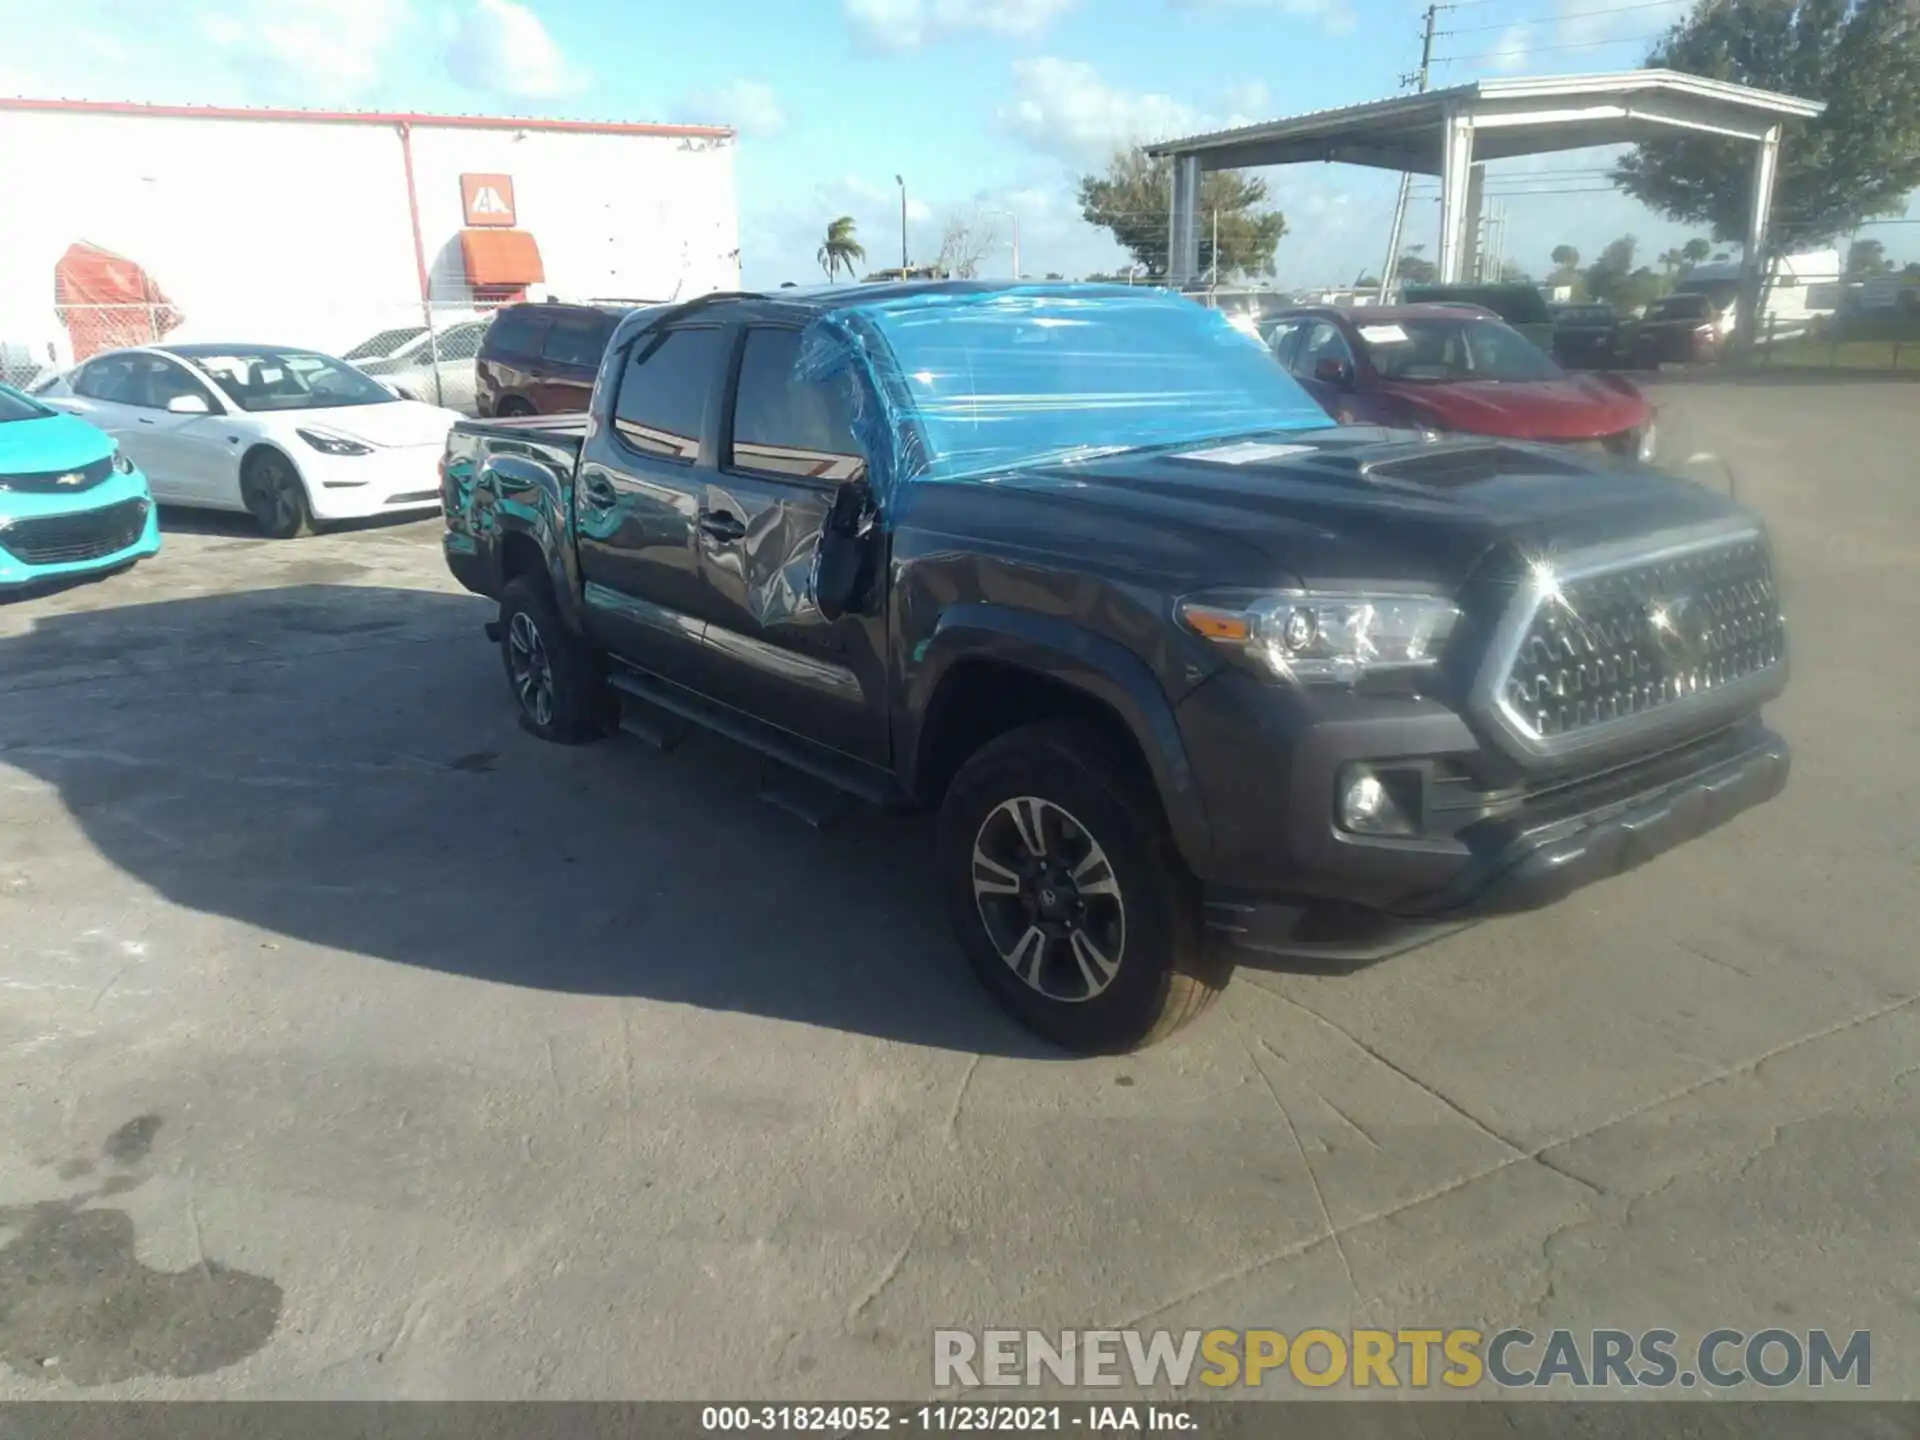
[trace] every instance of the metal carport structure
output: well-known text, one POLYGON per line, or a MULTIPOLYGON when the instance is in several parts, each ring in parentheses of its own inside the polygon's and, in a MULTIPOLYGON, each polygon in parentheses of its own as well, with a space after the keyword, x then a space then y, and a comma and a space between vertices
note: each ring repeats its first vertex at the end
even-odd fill
POLYGON ((1735 138, 1754 142, 1753 192, 1746 237, 1744 294, 1751 300, 1758 282, 1757 259, 1764 251, 1783 125, 1788 119, 1817 117, 1824 103, 1662 69, 1622 73, 1487 80, 1154 144, 1147 153, 1173 160, 1168 281, 1188 285, 1199 278, 1199 201, 1202 172, 1314 162, 1355 164, 1440 178, 1442 211, 1438 274, 1443 282, 1459 282, 1469 241, 1471 175, 1475 164, 1521 156, 1637 142, 1675 131, 1735 138))

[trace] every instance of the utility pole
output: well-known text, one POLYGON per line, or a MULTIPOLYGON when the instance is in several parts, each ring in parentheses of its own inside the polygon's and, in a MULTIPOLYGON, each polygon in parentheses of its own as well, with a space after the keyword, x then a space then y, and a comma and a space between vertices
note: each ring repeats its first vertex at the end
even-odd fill
MULTIPOLYGON (((1402 172, 1391 224, 1387 256, 1382 269, 1380 298, 1384 304, 1395 280, 1406 211, 1410 194, 1411 174, 1402 172)), ((1401 88, 1416 88, 1421 94, 1428 90, 1437 19, 1440 12, 1454 6, 1431 2, 1424 13, 1421 59, 1418 71, 1401 77, 1401 88)))

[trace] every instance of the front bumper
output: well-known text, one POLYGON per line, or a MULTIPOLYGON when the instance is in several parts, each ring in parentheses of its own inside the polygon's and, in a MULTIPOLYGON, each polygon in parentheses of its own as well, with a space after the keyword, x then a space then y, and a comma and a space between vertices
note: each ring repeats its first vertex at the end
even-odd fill
POLYGON ((1618 875, 1727 823, 1737 815, 1776 797, 1785 787, 1791 765, 1791 752, 1784 738, 1760 728, 1740 752, 1675 782, 1579 813, 1530 825, 1514 824, 1488 831, 1474 858, 1445 890, 1412 908, 1420 919, 1507 913, 1544 907, 1594 883, 1618 875))
POLYGON ((1444 888, 1390 911, 1208 886, 1203 913, 1210 932, 1245 950, 1338 967, 1370 963, 1438 939, 1484 917, 1543 908, 1595 883, 1617 876, 1727 823, 1736 816, 1777 796, 1785 787, 1792 759, 1783 738, 1758 728, 1743 750, 1686 778, 1631 797, 1538 824, 1494 825, 1479 837, 1473 854, 1444 888))
POLYGON ((333 456, 309 449, 297 457, 315 518, 323 520, 341 520, 439 509, 440 501, 438 463, 444 447, 437 444, 384 448, 363 456, 333 456))
POLYGON ((1383 935, 1358 947, 1392 951, 1400 920, 1431 926, 1542 906, 1686 842, 1780 793, 1791 765, 1787 743, 1752 716, 1654 752, 1621 757, 1592 772, 1528 775, 1488 748, 1466 720, 1438 700, 1276 690, 1248 677, 1221 674, 1189 695, 1178 715, 1212 842, 1207 855, 1187 857, 1205 886, 1211 924, 1256 948, 1295 950, 1274 936, 1295 934, 1303 906, 1362 912, 1383 935), (1335 796, 1351 766, 1420 776, 1419 822, 1410 835, 1355 834, 1335 824, 1335 796))
POLYGON ((117 475, 75 496, 0 493, 0 590, 115 569, 157 553, 161 543, 157 516, 144 475, 136 471, 129 475, 117 475), (8 530, 16 531, 13 548, 8 546, 8 530))

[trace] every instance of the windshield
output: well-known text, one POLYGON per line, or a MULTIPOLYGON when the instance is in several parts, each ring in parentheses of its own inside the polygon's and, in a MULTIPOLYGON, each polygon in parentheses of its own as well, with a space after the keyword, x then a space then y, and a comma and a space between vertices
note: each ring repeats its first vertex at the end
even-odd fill
POLYGON ((1383 379, 1418 382, 1548 381, 1563 378, 1563 372, 1540 348, 1505 325, 1493 320, 1418 318, 1358 325, 1362 347, 1373 366, 1383 379))
POLYGON ((1219 313, 1169 293, 1112 287, 1024 288, 995 292, 945 292, 904 297, 842 312, 849 321, 871 323, 890 354, 874 365, 902 455, 900 477, 952 478, 1133 448, 1175 444, 1269 430, 1327 428, 1331 418, 1272 359, 1264 344, 1219 313))
POLYGON ((7 386, 0 384, 0 423, 46 417, 54 412, 7 386))
POLYGON ((1524 286, 1409 286, 1404 294, 1408 303, 1464 303, 1479 306, 1494 313, 1511 324, 1539 324, 1549 322, 1552 317, 1540 292, 1524 286))
POLYGON ((311 352, 250 350, 225 354, 195 352, 190 358, 213 377, 240 408, 250 412, 318 409, 398 402, 394 394, 343 362, 311 352))
POLYGON ((351 361, 390 356, 410 341, 426 333, 425 326, 411 326, 382 331, 346 352, 342 358, 351 361))
POLYGON ((1710 313, 1709 301, 1705 295, 1676 295, 1654 302, 1646 312, 1646 319, 1699 319, 1708 317, 1710 313))

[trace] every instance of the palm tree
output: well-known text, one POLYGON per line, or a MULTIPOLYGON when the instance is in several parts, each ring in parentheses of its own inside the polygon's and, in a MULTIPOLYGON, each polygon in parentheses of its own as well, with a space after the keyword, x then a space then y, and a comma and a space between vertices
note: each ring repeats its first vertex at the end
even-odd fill
POLYGON ((856 223, 853 217, 844 215, 833 220, 828 226, 825 238, 817 253, 817 259, 831 283, 842 268, 851 279, 856 274, 856 264, 865 260, 865 251, 856 238, 856 223))
POLYGON ((1659 255, 1659 261, 1665 274, 1670 278, 1687 263, 1687 257, 1684 250, 1679 248, 1670 248, 1659 255))
POLYGON ((1682 249, 1683 258, 1689 268, 1706 260, 1712 252, 1712 247, 1707 240, 1697 237, 1686 242, 1682 249))

